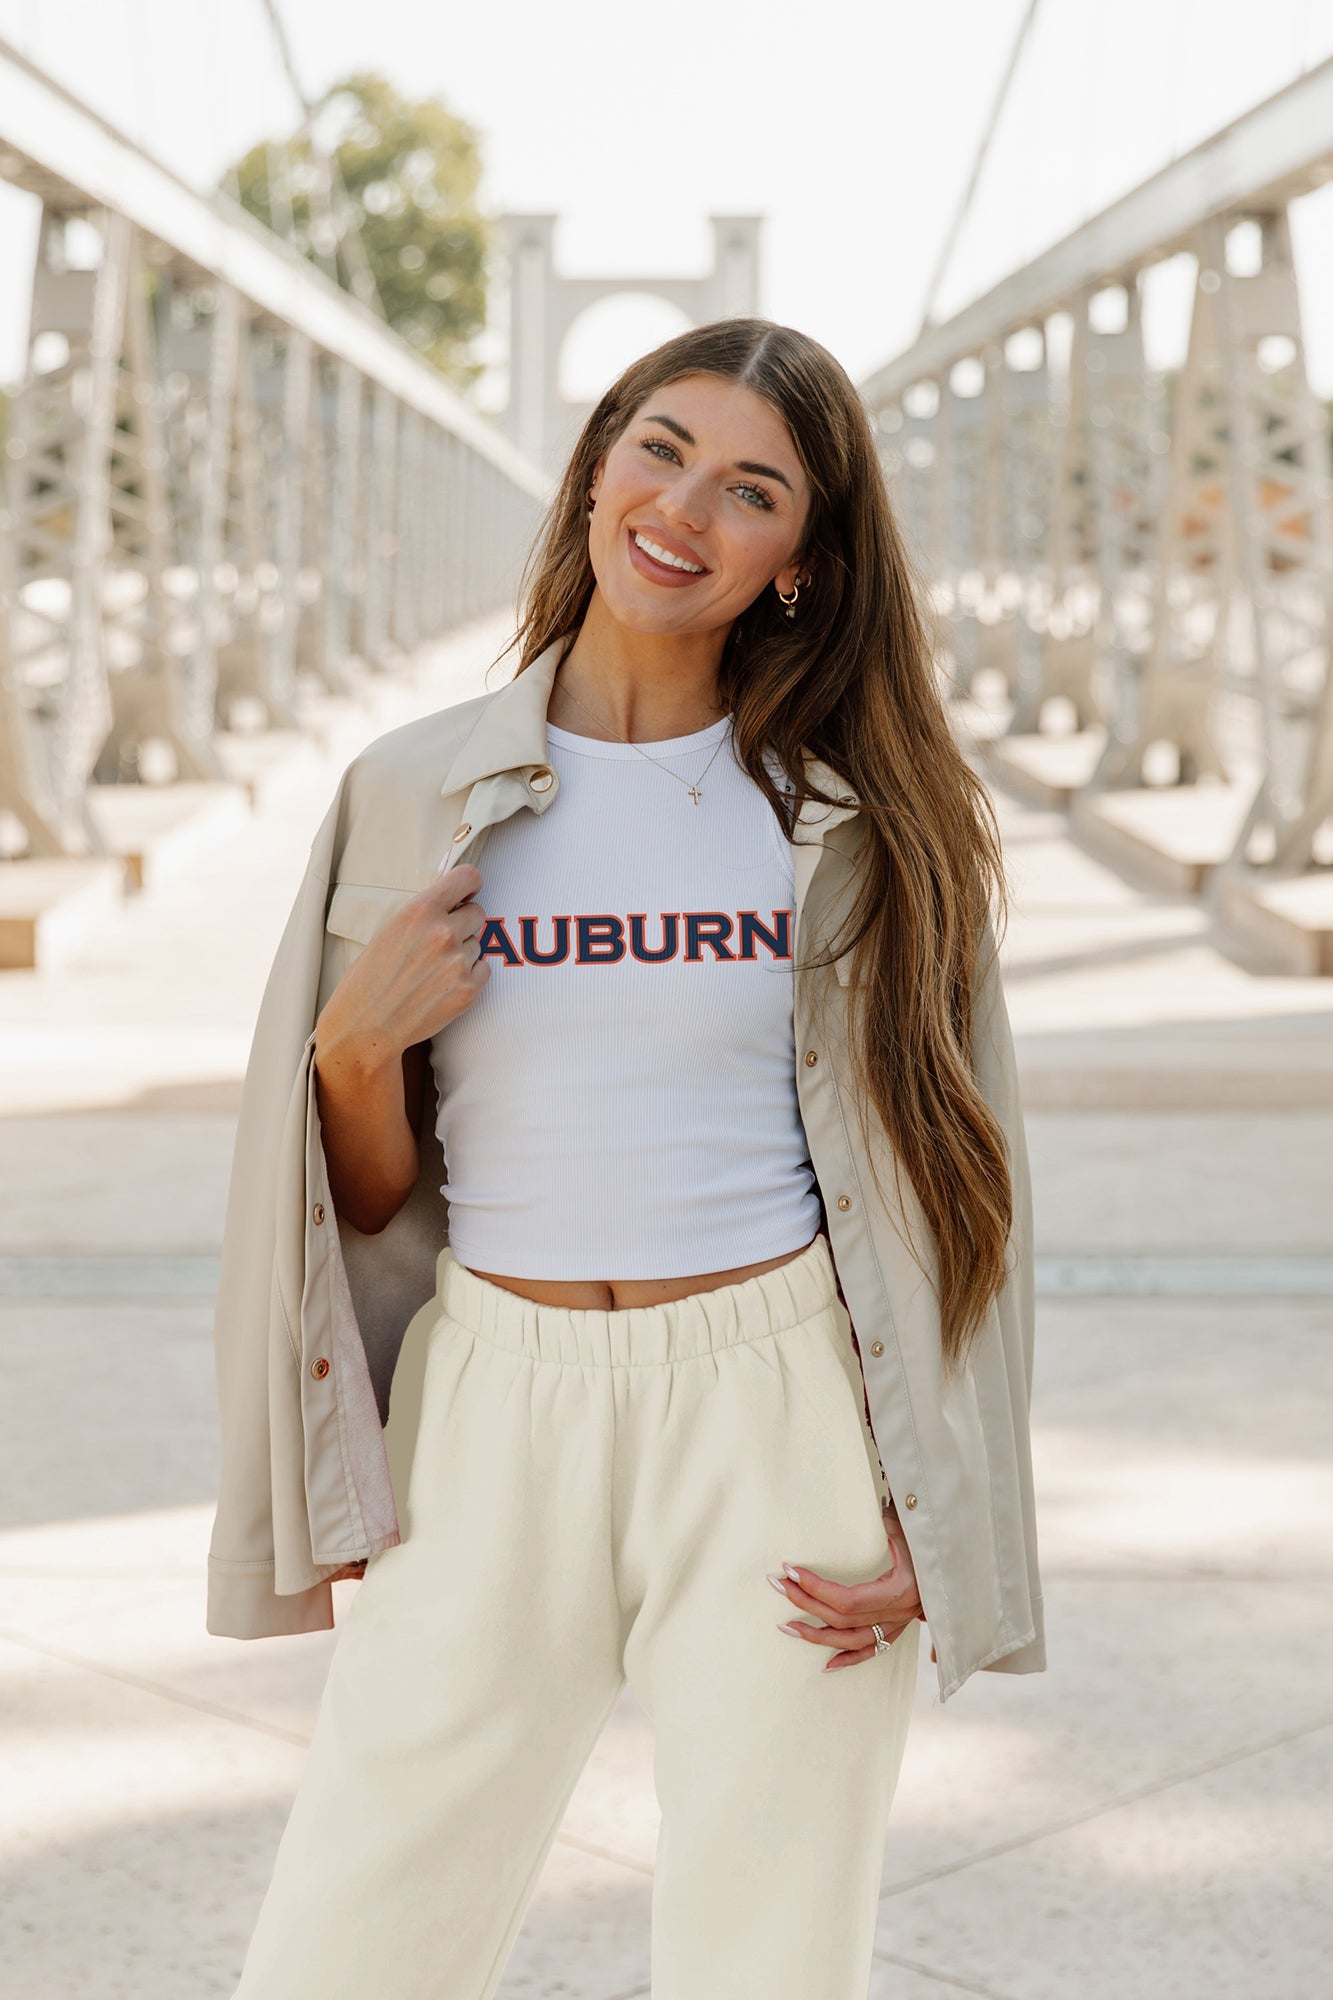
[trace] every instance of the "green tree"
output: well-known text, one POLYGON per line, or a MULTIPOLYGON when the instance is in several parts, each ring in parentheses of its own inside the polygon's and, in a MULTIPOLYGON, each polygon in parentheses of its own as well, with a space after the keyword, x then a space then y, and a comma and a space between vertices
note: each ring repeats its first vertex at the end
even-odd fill
MULTIPOLYGON (((388 323, 457 388, 468 390, 483 370, 469 350, 486 321, 486 268, 491 226, 475 202, 481 170, 478 133, 436 98, 408 100, 380 75, 358 72, 332 85, 312 109, 311 126, 338 167, 388 323)), ((228 171, 223 182, 257 218, 329 269, 332 248, 320 227, 326 207, 319 193, 324 173, 307 139, 298 131, 287 139, 258 144, 228 171)), ((336 254, 338 283, 353 290, 345 251, 336 254)))

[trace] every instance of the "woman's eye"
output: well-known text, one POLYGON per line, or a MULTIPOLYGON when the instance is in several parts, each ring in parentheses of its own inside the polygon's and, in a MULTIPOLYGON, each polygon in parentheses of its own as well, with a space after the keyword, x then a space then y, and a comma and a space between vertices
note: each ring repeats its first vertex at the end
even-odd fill
MULTIPOLYGON (((764 490, 746 483, 734 489, 739 493, 755 496, 745 502, 750 506, 757 506, 763 510, 771 510, 774 504, 772 498, 764 490)), ((659 450, 667 452, 672 458, 679 459, 679 455, 674 446, 664 439, 656 438, 641 440, 641 448, 656 456, 659 450)))

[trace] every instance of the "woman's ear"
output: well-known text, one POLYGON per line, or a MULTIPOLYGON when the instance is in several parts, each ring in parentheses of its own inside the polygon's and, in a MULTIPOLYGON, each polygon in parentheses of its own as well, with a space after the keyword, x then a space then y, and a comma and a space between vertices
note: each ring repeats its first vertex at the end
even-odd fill
POLYGON ((793 587, 798 584, 802 590, 811 584, 815 567, 814 559, 799 558, 792 561, 776 574, 774 583, 778 591, 785 596, 789 596, 793 587))

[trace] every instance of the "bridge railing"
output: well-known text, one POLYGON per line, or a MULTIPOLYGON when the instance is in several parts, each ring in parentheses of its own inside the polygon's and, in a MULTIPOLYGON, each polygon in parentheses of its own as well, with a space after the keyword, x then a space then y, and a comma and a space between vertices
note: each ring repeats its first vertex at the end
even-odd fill
POLYGON ((1333 524, 1327 415, 1308 382, 1288 207, 1333 176, 1333 61, 1319 66, 1211 138, 913 344, 860 386, 878 422, 890 484, 936 595, 949 655, 942 663, 961 696, 976 688, 981 668, 1000 669, 1006 691, 1001 724, 1009 741, 1043 738, 1055 694, 1070 701, 1085 766, 1065 791, 1076 801, 1150 788, 1168 761, 1177 787, 1214 779, 1249 791, 1208 882, 1216 897, 1230 878, 1307 871, 1333 859, 1333 677, 1333 524), (1146 365, 1141 329, 1142 282, 1150 267, 1185 250, 1197 261, 1187 359, 1168 385, 1146 365), (1067 372, 1049 366, 1050 320, 1062 313, 1073 327, 1067 372))
POLYGON ((0 803, 23 828, 29 857, 104 853, 103 837, 88 804, 90 785, 138 779, 145 744, 166 742, 181 778, 221 778, 217 736, 240 714, 269 727, 301 728, 300 685, 345 694, 364 671, 388 671, 427 641, 513 600, 519 566, 549 490, 549 480, 370 311, 225 197, 200 195, 6 45, 0 42, 0 176, 41 199, 25 369, 9 408, 0 514, 0 803))

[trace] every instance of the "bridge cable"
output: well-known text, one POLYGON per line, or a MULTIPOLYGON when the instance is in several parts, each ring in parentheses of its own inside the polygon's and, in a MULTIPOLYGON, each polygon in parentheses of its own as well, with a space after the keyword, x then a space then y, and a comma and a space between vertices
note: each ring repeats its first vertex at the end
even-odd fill
MULTIPOLYGON (((345 255, 353 294, 381 318, 387 317, 335 152, 324 146, 314 130, 313 106, 304 91, 276 0, 261 0, 285 74, 302 111, 302 122, 294 139, 308 141, 312 158, 323 171, 324 181, 319 191, 337 243, 345 255)), ((290 149, 291 140, 283 143, 290 149)))
POLYGON ((1025 44, 1041 0, 1030 0, 1015 38, 1008 62, 977 150, 970 175, 952 222, 947 232, 926 292, 921 321, 916 338, 920 340, 934 323, 933 308, 950 260, 967 217, 1025 44))

